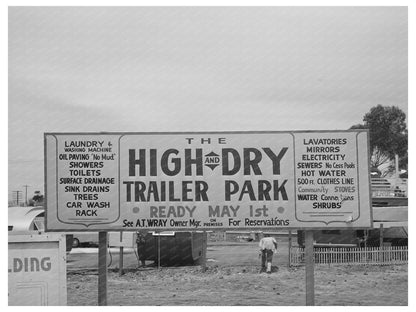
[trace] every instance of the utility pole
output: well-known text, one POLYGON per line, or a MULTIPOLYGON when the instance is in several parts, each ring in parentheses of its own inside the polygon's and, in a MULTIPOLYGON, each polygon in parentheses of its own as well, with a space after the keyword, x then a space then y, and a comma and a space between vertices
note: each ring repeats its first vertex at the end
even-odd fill
POLYGON ((13 191, 13 198, 15 198, 17 204, 15 205, 19 206, 19 202, 20 194, 23 192, 21 191, 13 191))
POLYGON ((28 206, 27 197, 27 191, 28 187, 31 187, 28 185, 23 185, 24 188, 25 186, 25 206, 28 206))

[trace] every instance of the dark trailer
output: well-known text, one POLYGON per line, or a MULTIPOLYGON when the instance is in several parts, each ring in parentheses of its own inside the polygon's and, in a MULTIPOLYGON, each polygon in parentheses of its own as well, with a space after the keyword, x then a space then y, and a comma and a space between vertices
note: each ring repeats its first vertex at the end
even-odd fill
POLYGON ((195 264, 202 258, 204 245, 204 232, 176 231, 166 231, 158 233, 154 232, 138 233, 137 240, 137 244, 138 256, 142 265, 145 265, 145 261, 152 261, 163 266, 169 266, 190 265, 195 264))

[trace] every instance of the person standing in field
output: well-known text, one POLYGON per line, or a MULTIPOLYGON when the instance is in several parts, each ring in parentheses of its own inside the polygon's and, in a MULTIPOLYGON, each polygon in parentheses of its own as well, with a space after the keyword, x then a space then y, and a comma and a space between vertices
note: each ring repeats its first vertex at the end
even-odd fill
POLYGON ((272 237, 270 237, 270 234, 265 234, 265 236, 260 240, 259 245, 261 253, 261 263, 262 267, 261 269, 262 273, 265 269, 268 274, 272 273, 271 272, 271 266, 273 255, 273 253, 277 252, 277 244, 276 240, 272 237), (266 261, 267 263, 267 268, 266 265, 266 261))

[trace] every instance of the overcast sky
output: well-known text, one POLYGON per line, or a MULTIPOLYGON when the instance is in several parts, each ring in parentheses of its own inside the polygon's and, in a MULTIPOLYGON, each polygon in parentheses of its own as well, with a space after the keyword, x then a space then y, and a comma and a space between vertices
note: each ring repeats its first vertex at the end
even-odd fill
POLYGON ((43 132, 98 131, 201 131, 240 130, 316 130, 344 129, 361 122, 364 114, 377 104, 398 106, 408 114, 407 83, 407 9, 403 7, 352 7, 348 8, 256 7, 194 7, 79 8, 13 7, 9 9, 9 191, 24 190, 23 185, 28 184, 30 196, 35 190, 43 190, 43 132))

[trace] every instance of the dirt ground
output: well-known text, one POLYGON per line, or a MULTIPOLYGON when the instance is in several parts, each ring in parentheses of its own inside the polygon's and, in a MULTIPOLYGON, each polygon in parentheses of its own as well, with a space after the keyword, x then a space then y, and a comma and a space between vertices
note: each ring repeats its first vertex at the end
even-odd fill
MULTIPOLYGON (((223 254, 218 246, 208 248, 208 258, 207 269, 204 273, 200 266, 170 267, 158 267, 129 268, 121 278, 114 269, 108 272, 108 305, 169 306, 175 305, 192 306, 254 306, 258 305, 283 306, 305 306, 305 267, 289 268, 284 261, 277 261, 273 274, 260 273, 254 244, 249 252, 244 254, 252 261, 241 261, 238 256, 216 257, 215 250, 218 250, 218 255, 223 254)), ((333 306, 406 306, 408 302, 408 265, 388 266, 341 266, 315 265, 315 305, 333 306)), ((97 305, 97 271, 89 269, 69 270, 67 283, 68 305, 97 305)), ((234 246, 233 254, 240 248, 234 246)))

